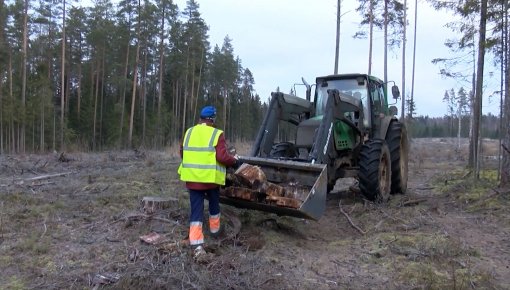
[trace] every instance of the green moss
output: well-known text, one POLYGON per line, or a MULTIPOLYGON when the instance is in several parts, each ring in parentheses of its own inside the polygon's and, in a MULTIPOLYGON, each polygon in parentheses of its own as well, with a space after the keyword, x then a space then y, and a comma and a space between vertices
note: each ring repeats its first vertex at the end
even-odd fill
POLYGON ((341 247, 345 247, 351 245, 353 241, 350 239, 337 239, 339 240, 335 240, 328 243, 328 247, 332 248, 333 249, 341 247))
POLYGON ((426 259, 436 259, 443 260, 463 255, 474 256, 480 255, 476 251, 463 247, 461 243, 457 240, 453 239, 449 236, 441 234, 431 234, 423 233, 409 234, 387 233, 381 233, 375 238, 368 248, 370 252, 378 255, 384 252, 384 250, 389 249, 392 253, 405 256, 412 260, 428 258, 426 259))
POLYGON ((28 194, 20 192, 15 193, 2 195, 5 203, 5 208, 7 208, 7 205, 11 203, 11 204, 16 205, 33 205, 38 203, 39 202, 38 198, 31 194, 28 194))
POLYGON ((483 170, 481 171, 480 172, 480 178, 486 180, 490 182, 496 182, 498 179, 498 171, 496 170, 483 170))
POLYGON ((5 285, 0 285, 0 289, 4 289, 17 290, 26 289, 26 287, 24 281, 20 279, 20 278, 16 276, 11 276, 5 285))
POLYGON ((13 260, 12 256, 4 255, 0 255, 0 265, 9 266, 13 261, 13 260))
POLYGON ((19 251, 24 252, 28 252, 34 255, 43 255, 48 253, 50 248, 50 244, 48 238, 44 238, 40 239, 39 234, 32 233, 30 236, 20 240, 20 241, 14 248, 19 251))
POLYGON ((402 281, 406 281, 406 285, 407 284, 413 287, 416 287, 428 289, 449 289, 449 277, 446 273, 441 271, 437 269, 431 264, 416 262, 409 262, 402 270, 398 278, 402 281))

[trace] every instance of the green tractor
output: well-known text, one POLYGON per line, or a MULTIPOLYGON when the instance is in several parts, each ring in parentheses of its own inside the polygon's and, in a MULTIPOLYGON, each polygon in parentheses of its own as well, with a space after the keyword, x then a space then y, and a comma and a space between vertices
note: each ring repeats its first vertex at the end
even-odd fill
MULTIPOLYGON (((368 200, 378 202, 386 201, 391 194, 405 193, 407 188, 408 172, 408 139, 405 125, 397 119, 397 107, 388 105, 387 84, 375 77, 364 74, 341 74, 316 78, 316 84, 311 86, 303 80, 306 90, 306 99, 279 92, 273 93, 268 109, 249 156, 241 157, 244 162, 261 168, 271 182, 280 183, 299 183, 308 188, 308 192, 299 208, 283 207, 258 201, 250 201, 222 196, 221 201, 235 206, 318 220, 324 212, 327 192, 331 191, 339 178, 353 177, 358 180, 360 193, 368 200), (314 85, 315 93, 312 102, 310 94, 314 85)), ((391 89, 394 100, 398 99, 400 95, 398 87, 393 85, 391 89)))

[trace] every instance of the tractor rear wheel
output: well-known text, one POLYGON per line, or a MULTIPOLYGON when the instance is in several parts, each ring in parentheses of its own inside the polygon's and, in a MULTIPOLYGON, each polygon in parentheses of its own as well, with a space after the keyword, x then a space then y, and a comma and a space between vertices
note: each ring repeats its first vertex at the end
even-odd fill
POLYGON ((285 158, 293 158, 297 157, 297 151, 293 143, 289 142, 280 142, 282 143, 277 143, 273 145, 270 152, 269 157, 274 158, 284 157, 285 158))
POLYGON ((408 145, 407 132, 404 125, 400 122, 391 122, 387 131, 386 140, 390 151, 391 159, 391 194, 406 193, 408 177, 408 145))
POLYGON ((359 187, 362 194, 369 200, 379 202, 386 201, 389 197, 391 189, 391 161, 389 148, 385 141, 381 139, 368 140, 364 145, 363 143, 360 154, 358 178, 359 178, 359 187))

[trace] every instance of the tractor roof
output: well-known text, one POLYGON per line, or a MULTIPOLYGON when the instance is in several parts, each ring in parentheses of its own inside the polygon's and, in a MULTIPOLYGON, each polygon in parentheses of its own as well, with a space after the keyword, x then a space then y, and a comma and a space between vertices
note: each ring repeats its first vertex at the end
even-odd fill
POLYGON ((330 75, 318 77, 315 79, 320 80, 326 80, 347 79, 353 79, 359 77, 370 78, 368 79, 374 80, 380 82, 382 82, 383 81, 378 78, 367 74, 355 73, 352 73, 348 74, 342 74, 330 75))

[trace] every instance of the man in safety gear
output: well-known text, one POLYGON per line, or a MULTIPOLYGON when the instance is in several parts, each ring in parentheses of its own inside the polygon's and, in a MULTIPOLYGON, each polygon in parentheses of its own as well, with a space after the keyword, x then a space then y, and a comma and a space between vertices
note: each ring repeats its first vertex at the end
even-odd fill
POLYGON ((233 156, 228 151, 223 131, 214 127, 216 115, 216 109, 212 106, 206 106, 201 110, 200 117, 198 124, 188 129, 184 135, 180 150, 182 161, 179 167, 178 172, 181 180, 186 182, 186 186, 189 192, 191 209, 189 233, 189 241, 194 250, 195 257, 205 253, 203 246, 204 238, 202 227, 203 223, 204 199, 207 195, 209 202, 209 230, 212 236, 218 235, 220 230, 220 220, 219 187, 225 185, 226 173, 226 167, 234 166, 239 163, 237 155, 233 156))

